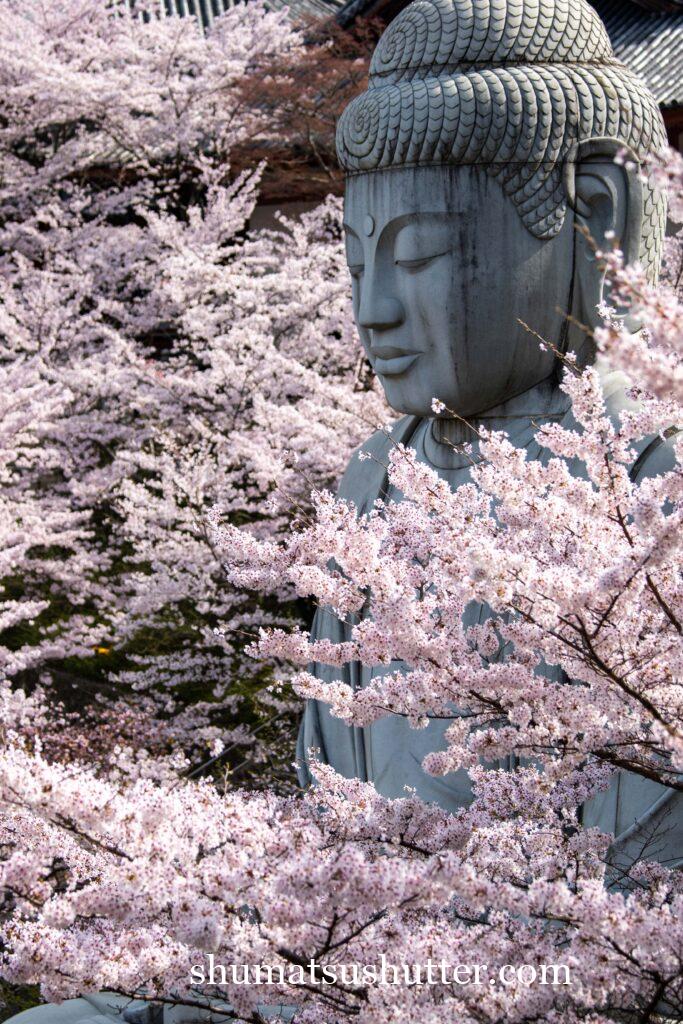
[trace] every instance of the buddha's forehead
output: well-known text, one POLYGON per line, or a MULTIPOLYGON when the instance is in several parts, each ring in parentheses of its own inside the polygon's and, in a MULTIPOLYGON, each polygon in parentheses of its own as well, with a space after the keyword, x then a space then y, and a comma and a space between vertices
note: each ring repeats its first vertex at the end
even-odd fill
POLYGON ((406 167, 349 176, 346 182, 344 209, 344 224, 358 236, 379 235, 386 226, 399 220, 404 223, 430 216, 455 218, 459 221, 481 222, 481 218, 493 215, 507 219, 513 211, 512 205, 505 197, 499 184, 491 180, 485 168, 472 166, 448 167, 442 166, 406 167))

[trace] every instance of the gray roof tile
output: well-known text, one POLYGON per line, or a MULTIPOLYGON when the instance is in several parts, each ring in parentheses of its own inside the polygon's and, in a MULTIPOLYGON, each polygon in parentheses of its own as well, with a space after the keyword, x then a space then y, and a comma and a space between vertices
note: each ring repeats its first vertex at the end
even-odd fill
MULTIPOLYGON (((234 0, 160 0, 160 12, 178 16, 197 16, 205 28, 209 27, 215 18, 234 5, 234 0)), ((289 8, 293 16, 302 15, 313 15, 319 17, 326 17, 333 16, 343 6, 343 0, 268 0, 268 6, 275 10, 289 8)))
POLYGON ((591 0, 592 5, 601 16, 608 30, 616 55, 646 82, 660 104, 664 106, 683 105, 683 13, 663 13, 651 12, 624 0, 591 0))

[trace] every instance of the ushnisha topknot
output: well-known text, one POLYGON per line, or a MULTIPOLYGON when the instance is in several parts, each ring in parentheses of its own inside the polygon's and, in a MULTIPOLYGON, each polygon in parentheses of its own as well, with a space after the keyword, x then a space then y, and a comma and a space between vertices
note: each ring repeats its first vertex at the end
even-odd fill
MULTIPOLYGON (((666 146, 666 134, 658 105, 644 84, 615 58, 604 24, 586 0, 415 0, 400 13, 382 35, 372 59, 368 89, 345 109, 337 128, 337 147, 340 165, 351 174, 412 165, 449 164, 483 165, 498 180, 517 207, 525 226, 539 238, 550 239, 561 230, 568 205, 562 167, 577 143, 605 137, 624 143, 641 160, 666 146)), ((651 266, 657 260, 665 219, 665 203, 646 189, 646 226, 649 242, 640 257, 651 266)))

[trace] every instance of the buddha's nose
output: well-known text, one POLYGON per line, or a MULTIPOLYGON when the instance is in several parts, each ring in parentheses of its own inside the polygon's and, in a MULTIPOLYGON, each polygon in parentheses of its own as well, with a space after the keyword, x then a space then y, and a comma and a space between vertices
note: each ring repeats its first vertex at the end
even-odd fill
POLYGON ((397 298, 380 294, 373 289, 367 292, 363 297, 359 308, 358 323, 360 327, 373 330, 386 330, 400 325, 405 320, 405 313, 402 303, 397 298))

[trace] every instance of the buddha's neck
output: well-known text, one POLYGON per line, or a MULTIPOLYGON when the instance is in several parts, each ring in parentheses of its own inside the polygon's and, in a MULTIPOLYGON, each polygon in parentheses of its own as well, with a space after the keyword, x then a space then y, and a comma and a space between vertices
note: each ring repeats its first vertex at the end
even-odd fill
POLYGON ((492 431, 505 431, 513 443, 543 421, 562 417, 569 410, 570 402, 566 394, 561 391, 553 377, 495 407, 474 415, 467 420, 450 417, 438 417, 432 420, 430 447, 432 443, 439 447, 446 447, 452 450, 466 444, 476 444, 480 428, 492 431))

